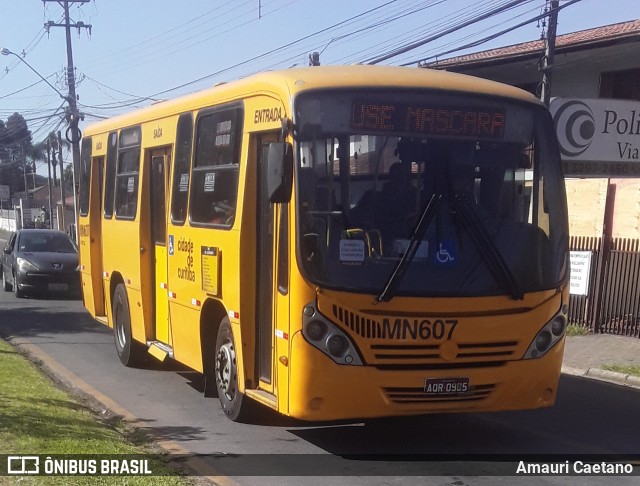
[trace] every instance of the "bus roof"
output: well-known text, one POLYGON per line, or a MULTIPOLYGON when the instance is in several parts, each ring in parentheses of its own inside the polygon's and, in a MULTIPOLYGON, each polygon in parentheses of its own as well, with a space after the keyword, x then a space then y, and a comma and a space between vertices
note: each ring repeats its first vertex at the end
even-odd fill
POLYGON ((156 103, 147 107, 92 124, 85 129, 84 137, 161 118, 178 114, 182 112, 226 102, 261 93, 278 93, 286 99, 304 91, 323 88, 343 88, 376 87, 446 89, 446 90, 490 95, 541 104, 539 100, 524 90, 493 81, 461 74, 431 69, 388 66, 356 65, 347 66, 325 66, 293 68, 287 70, 263 72, 232 82, 218 84, 212 87, 180 97, 156 103))

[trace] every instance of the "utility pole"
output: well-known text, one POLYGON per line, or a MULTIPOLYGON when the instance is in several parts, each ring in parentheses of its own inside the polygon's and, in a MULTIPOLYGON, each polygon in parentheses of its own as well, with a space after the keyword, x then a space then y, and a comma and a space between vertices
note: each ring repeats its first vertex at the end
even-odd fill
MULTIPOLYGON (((63 230, 65 230, 65 205, 64 182, 64 168, 62 154, 62 144, 61 131, 57 131, 58 143, 58 157, 60 168, 60 190, 61 208, 62 206, 60 221, 59 219, 58 228, 63 230)), ((55 165, 54 167, 54 175, 55 173, 55 165)))
MULTIPOLYGON (((26 141, 23 140, 20 145, 21 151, 21 158, 23 167, 23 171, 25 191, 25 198, 28 202, 29 198, 28 187, 28 180, 26 174, 26 141)), ((30 203, 29 206, 30 208, 30 203)))
MULTIPOLYGON (((50 138, 47 138, 46 142, 48 175, 48 182, 49 216, 50 220, 49 224, 49 228, 52 229, 52 220, 53 222, 52 213, 52 205, 53 207, 52 198, 51 173, 51 145, 50 138)), ((44 221, 41 222, 44 223, 44 221)))
POLYGON ((541 101, 548 106, 550 101, 550 92, 552 77, 556 36, 558 14, 559 4, 559 0, 551 0, 550 4, 549 19, 549 24, 546 37, 545 38, 545 54, 543 60, 543 64, 541 68, 543 75, 541 95, 541 101))
POLYGON ((67 65, 67 72, 68 94, 67 100, 68 104, 66 116, 69 125, 66 134, 66 139, 72 144, 72 156, 74 173, 80 166, 80 145, 81 133, 78 126, 81 116, 77 107, 77 98, 75 86, 75 72, 73 62, 71 38, 71 27, 77 28, 79 33, 82 28, 91 32, 92 25, 81 22, 71 22, 69 14, 69 4, 82 4, 90 2, 92 0, 41 0, 44 2, 52 2, 61 5, 64 9, 64 23, 58 23, 51 21, 46 22, 44 26, 47 31, 52 27, 64 27, 66 31, 67 65))

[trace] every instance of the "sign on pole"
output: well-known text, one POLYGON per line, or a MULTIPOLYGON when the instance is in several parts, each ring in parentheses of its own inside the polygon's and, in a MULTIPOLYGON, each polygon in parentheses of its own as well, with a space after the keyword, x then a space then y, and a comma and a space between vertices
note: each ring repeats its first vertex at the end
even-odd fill
POLYGON ((10 187, 7 185, 0 185, 0 200, 6 200, 10 199, 10 187))
POLYGON ((590 270, 592 251, 570 251, 570 264, 571 268, 570 277, 570 294, 577 295, 588 295, 588 291, 590 274, 590 270))
POLYGON ((565 175, 599 177, 640 177, 640 101, 604 99, 578 99, 556 98, 550 102, 549 109, 553 117, 563 162, 565 175))

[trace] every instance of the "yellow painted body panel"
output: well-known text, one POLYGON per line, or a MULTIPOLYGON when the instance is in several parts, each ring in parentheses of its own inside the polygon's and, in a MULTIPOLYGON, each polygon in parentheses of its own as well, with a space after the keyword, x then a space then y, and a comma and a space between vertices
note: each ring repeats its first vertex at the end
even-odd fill
POLYGON ((168 295, 165 287, 167 280, 167 250, 165 246, 155 245, 154 256, 155 254, 155 339, 164 343, 170 344, 168 301, 168 295))
POLYGON ((541 359, 534 363, 530 361, 512 361, 503 367, 492 369, 469 369, 456 373, 449 371, 396 371, 378 370, 372 367, 340 366, 328 359, 319 351, 307 344, 298 332, 292 340, 290 403, 289 414, 295 418, 310 420, 330 420, 344 418, 364 418, 431 413, 476 412, 526 409, 553 406, 557 396, 557 388, 564 347, 564 338, 541 359), (449 378, 463 375, 475 386, 496 385, 496 390, 485 400, 422 404, 419 400, 407 403, 394 403, 385 392, 385 388, 409 388, 418 389, 423 387, 426 378, 449 378))
POLYGON ((106 155, 107 141, 107 134, 103 133, 92 136, 92 167, 89 211, 87 215, 80 214, 77 221, 79 238, 78 245, 84 305, 93 317, 106 315, 106 307, 105 296, 101 283, 103 276, 102 241, 101 221, 102 215, 102 203, 97 196, 102 193, 99 182, 98 159, 104 160, 106 155))

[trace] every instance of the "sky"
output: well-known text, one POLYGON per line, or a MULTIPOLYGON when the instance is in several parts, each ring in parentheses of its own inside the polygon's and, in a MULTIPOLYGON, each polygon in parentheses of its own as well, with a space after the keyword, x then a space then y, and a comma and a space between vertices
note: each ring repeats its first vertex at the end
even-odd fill
MULTIPOLYGON (((435 39, 415 49, 381 62, 392 65, 408 64, 414 66, 419 60, 438 55, 443 58, 539 39, 544 28, 537 20, 475 48, 441 56, 445 52, 519 24, 542 13, 547 1, 528 0, 499 14, 489 15, 492 11, 511 4, 514 0, 92 0, 70 4, 70 19, 92 27, 72 31, 73 59, 76 74, 79 109, 86 115, 81 128, 92 121, 133 110, 157 100, 171 98, 261 71, 307 65, 310 52, 319 51, 321 64, 369 63, 391 51, 427 38, 435 39), (447 30, 468 23, 466 27, 447 34, 447 30), (475 23, 470 22, 483 14, 489 18, 475 23)), ((66 95, 65 72, 67 59, 64 27, 43 28, 46 22, 62 23, 64 10, 58 1, 28 0, 0 0, 0 46, 18 54, 62 93, 66 95)), ((15 56, 0 56, 0 119, 5 120, 14 112, 20 112, 27 121, 35 142, 44 139, 51 130, 65 129, 60 107, 64 102, 57 93, 15 56)), ((640 0, 581 0, 559 11, 557 33, 562 34, 640 18, 640 0)), ((567 4, 570 0, 560 0, 560 6, 567 4)))

